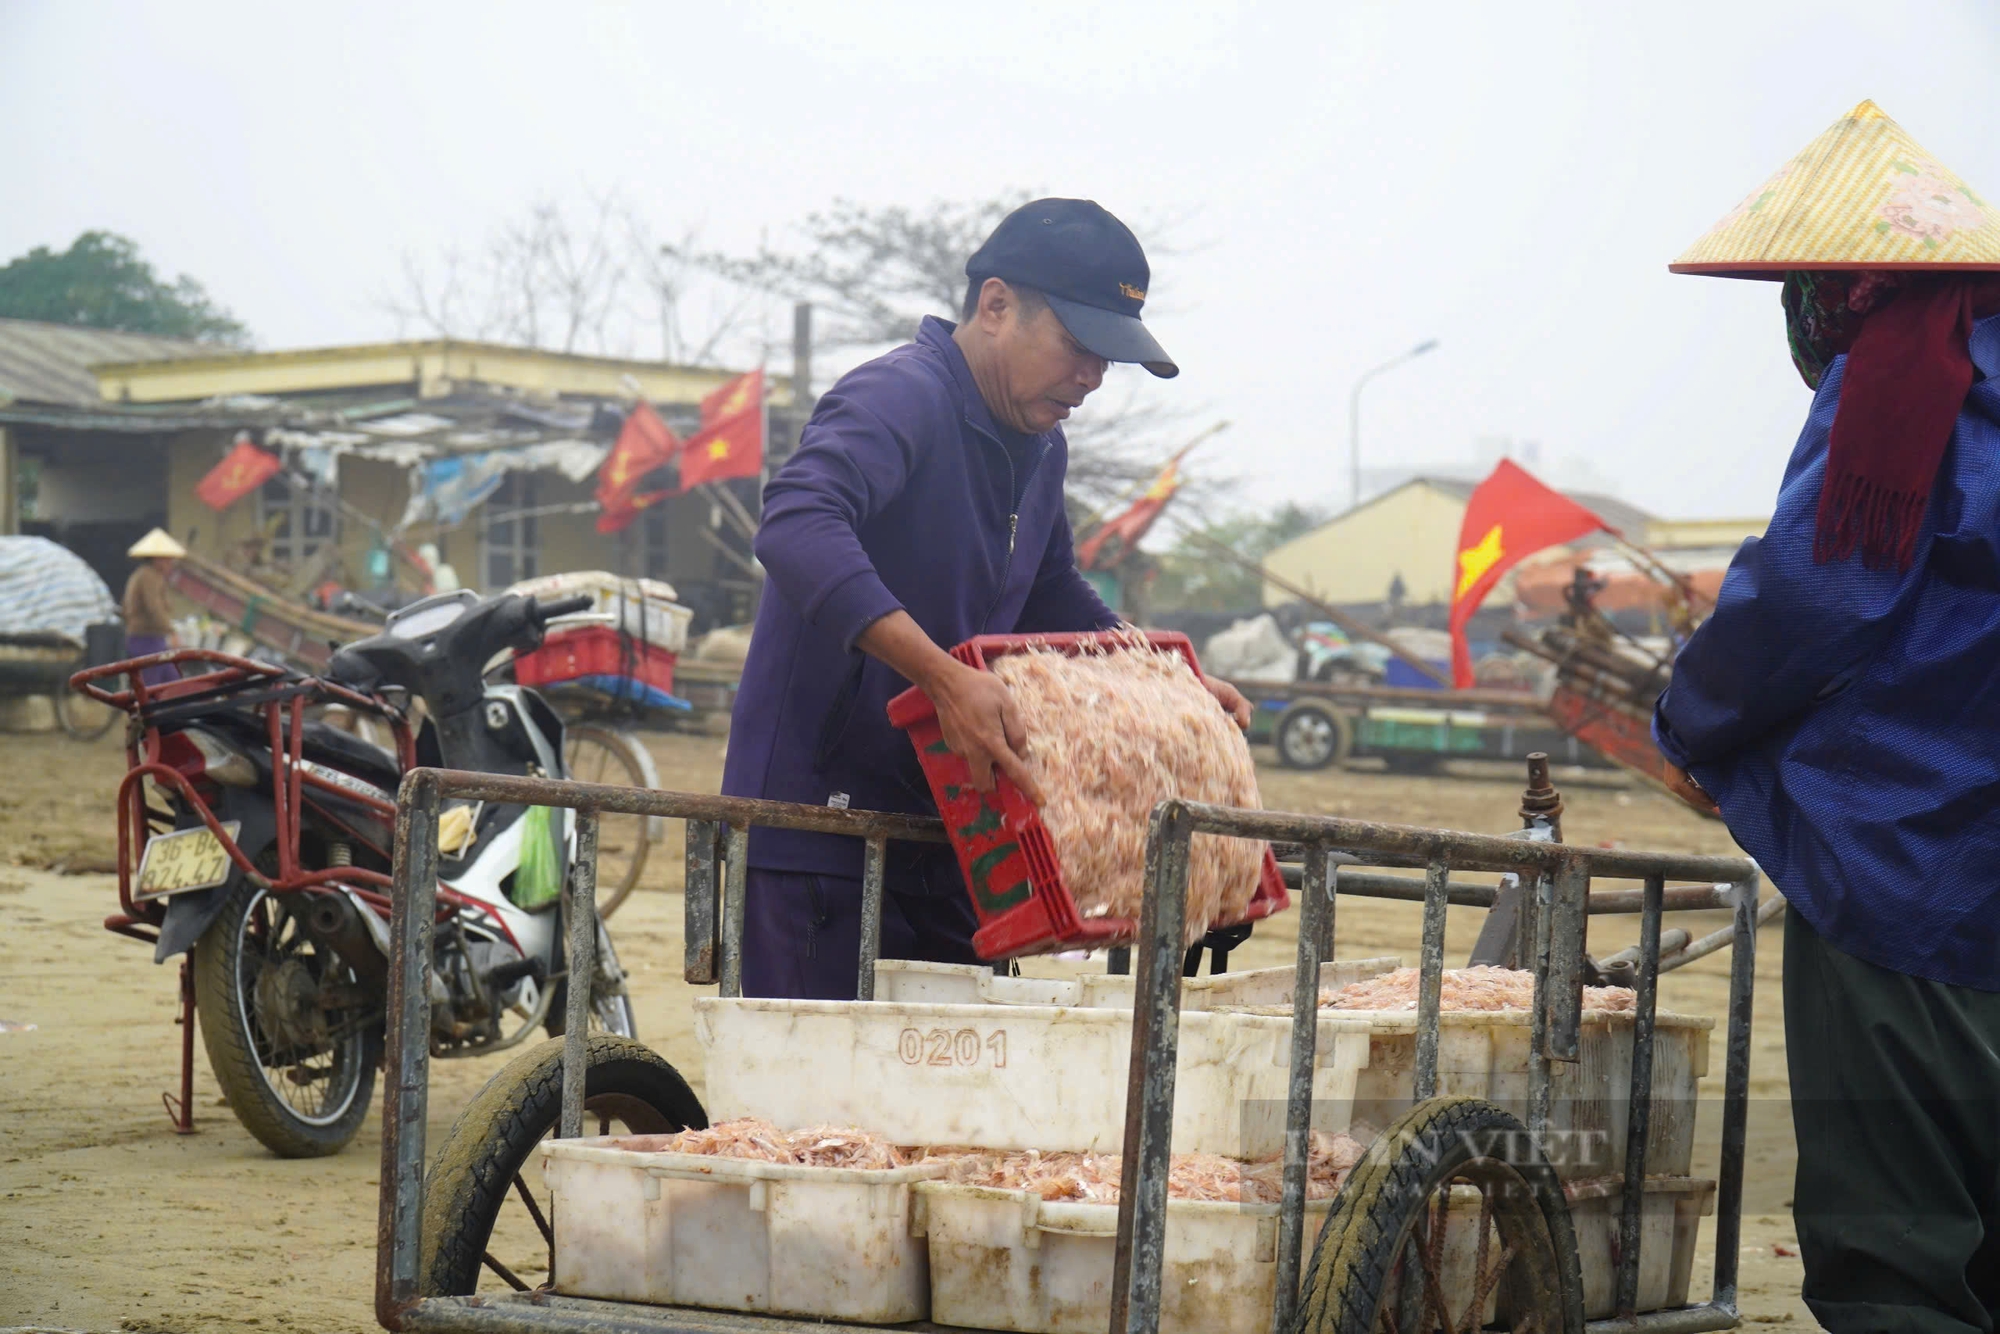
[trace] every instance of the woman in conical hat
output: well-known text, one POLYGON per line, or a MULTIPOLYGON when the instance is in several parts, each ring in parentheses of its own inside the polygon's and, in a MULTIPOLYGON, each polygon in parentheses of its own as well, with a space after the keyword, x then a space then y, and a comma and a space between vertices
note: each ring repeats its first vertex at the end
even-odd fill
POLYGON ((1995 1329, 2000 1316, 2000 992, 2000 211, 1929 155, 1872 103, 1862 102, 1672 264, 1673 271, 1777 280, 1793 361, 1816 397, 1787 468, 1767 536, 1746 542, 1732 564, 1715 610, 1680 654, 1653 728, 1682 796, 1718 812, 1788 900, 1784 977, 1787 1047, 1799 1163, 1794 1199, 1807 1303, 1827 1331, 1995 1329))
MULTIPOLYGON (((130 548, 127 556, 139 562, 126 584, 122 605, 127 634, 126 645, 128 656, 138 657, 165 651, 174 645, 171 605, 166 577, 176 561, 187 554, 185 548, 162 529, 155 527, 130 548)), ((178 679, 178 670, 169 664, 147 668, 140 676, 150 685, 178 679)))

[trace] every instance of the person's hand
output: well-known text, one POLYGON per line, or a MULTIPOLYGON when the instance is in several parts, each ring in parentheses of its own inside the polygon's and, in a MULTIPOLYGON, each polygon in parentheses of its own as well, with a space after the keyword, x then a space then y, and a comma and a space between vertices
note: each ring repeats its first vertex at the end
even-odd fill
POLYGON ((926 688, 936 708, 947 747, 967 762, 974 786, 981 792, 991 792, 995 785, 994 769, 1004 773, 1037 806, 1044 798, 1026 763, 1027 735, 1007 686, 992 674, 952 661, 950 670, 942 671, 926 688))
POLYGON ((1211 677, 1204 680, 1204 684, 1210 693, 1241 730, 1248 731, 1252 721, 1252 706, 1236 687, 1226 681, 1211 677))
POLYGON ((1663 778, 1669 790, 1689 806, 1707 815, 1720 815, 1719 808, 1711 796, 1682 768, 1667 761, 1663 778))

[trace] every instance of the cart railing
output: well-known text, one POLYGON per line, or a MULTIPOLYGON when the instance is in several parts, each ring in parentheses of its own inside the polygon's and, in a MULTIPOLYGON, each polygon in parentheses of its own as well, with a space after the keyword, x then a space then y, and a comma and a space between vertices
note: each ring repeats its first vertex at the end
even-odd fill
MULTIPOLYGON (((443 800, 461 798, 576 810, 574 867, 562 901, 567 917, 566 970, 575 979, 592 977, 596 966, 596 859, 599 815, 606 813, 678 818, 687 822, 686 979, 693 984, 719 983, 723 996, 741 996, 749 829, 781 828, 855 837, 865 843, 859 999, 872 999, 875 957, 879 944, 887 845, 892 841, 944 843, 943 825, 932 819, 757 800, 418 767, 406 774, 399 793, 392 898, 376 1300, 377 1319, 388 1329, 616 1327, 616 1323, 584 1316, 567 1318, 549 1307, 483 1311, 478 1299, 420 1299, 417 1288, 422 1226, 429 1053, 429 993, 433 929, 438 899, 438 821, 443 800)), ((591 987, 574 984, 568 990, 559 1135, 580 1135, 591 987)), ((652 1323, 657 1332, 718 1328, 715 1317, 691 1312, 695 1324, 652 1323)))
MULTIPOLYGON (((1548 1131, 1551 1062, 1578 1059, 1586 915, 1642 913, 1632 1082, 1616 1294, 1621 1318, 1593 1323, 1590 1334, 1696 1334, 1735 1327, 1758 874, 1748 859, 1571 847, 1549 841, 1546 828, 1503 837, 1171 801, 1153 812, 1147 845, 1145 905, 1131 957, 1135 994, 1112 1309, 1111 1334, 1155 1334, 1159 1321, 1190 838, 1197 832, 1299 845, 1303 871, 1273 1329, 1290 1329, 1301 1269, 1319 962, 1333 958, 1336 893, 1424 902, 1415 1076, 1418 1099, 1436 1094, 1445 915, 1449 902, 1490 905, 1490 887, 1452 882, 1450 872, 1515 872, 1528 884, 1522 932, 1535 976, 1529 1076, 1529 1129, 1548 1131), (1730 909, 1735 913, 1712 1296, 1701 1305, 1635 1316, 1662 911, 1730 909), (1590 894, 1592 879, 1641 880, 1642 890, 1590 894), (1359 866, 1425 869, 1423 880, 1349 869, 1359 866), (1668 878, 1701 883, 1667 890, 1668 878)), ((642 1329, 651 1334, 792 1328, 792 1323, 704 1312, 621 1307, 528 1293, 527 1299, 423 1298, 417 1293, 423 1208, 431 943, 438 896, 438 821, 442 801, 454 797, 575 809, 576 858, 565 896, 570 976, 589 977, 596 967, 595 846, 601 812, 686 820, 685 978, 741 996, 749 829, 762 826, 849 836, 865 843, 858 999, 872 999, 888 843, 946 841, 935 819, 745 799, 433 769, 408 772, 398 798, 375 1310, 389 1330, 527 1331, 642 1329)), ((559 1135, 581 1134, 589 987, 569 987, 559 1135)))
POLYGON ((1734 1328, 1748 1091, 1749 1046, 1759 875, 1747 858, 1572 847, 1550 841, 1544 829, 1503 837, 1168 800, 1153 811, 1147 843, 1144 904, 1133 959, 1135 998, 1112 1304, 1111 1334, 1156 1334, 1164 1258, 1190 841, 1196 833, 1300 844, 1304 861, 1272 1329, 1289 1331, 1299 1297, 1320 962, 1333 958, 1335 895, 1413 898, 1408 878, 1348 871, 1346 865, 1422 867, 1423 918, 1413 1091, 1419 1101, 1436 1095, 1446 912, 1450 902, 1491 904, 1490 888, 1452 883, 1451 871, 1516 873, 1529 885, 1521 934, 1535 978, 1530 1027, 1528 1127, 1539 1142, 1549 1131, 1551 1062, 1579 1059, 1586 916, 1606 912, 1641 913, 1634 1042, 1616 1286, 1617 1317, 1591 1324, 1592 1333, 1689 1334, 1734 1328), (1671 891, 1677 910, 1729 909, 1734 915, 1712 1294, 1708 1302, 1635 1316, 1663 915, 1669 877, 1704 883, 1671 891), (1641 891, 1592 895, 1593 879, 1640 880, 1641 891))

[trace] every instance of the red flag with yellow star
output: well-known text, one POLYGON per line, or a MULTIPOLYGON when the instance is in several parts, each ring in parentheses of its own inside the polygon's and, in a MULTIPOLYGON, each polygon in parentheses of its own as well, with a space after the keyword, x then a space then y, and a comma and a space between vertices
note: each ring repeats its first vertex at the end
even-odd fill
POLYGON ((746 373, 711 393, 702 403, 703 428, 683 446, 679 477, 683 493, 702 483, 732 478, 760 476, 763 465, 764 429, 764 383, 762 369, 746 373))
POLYGON ((1142 494, 1124 511, 1101 524, 1079 547, 1076 554, 1078 567, 1085 571, 1111 565, 1134 548, 1154 523, 1181 485, 1177 470, 1181 455, 1176 455, 1160 471, 1142 494), (1115 538, 1117 544, 1107 551, 1106 546, 1115 538))
POLYGON ((1449 623, 1452 640, 1454 685, 1467 689, 1476 684, 1464 627, 1502 577, 1527 555, 1598 530, 1617 531, 1594 513, 1548 487, 1510 461, 1503 459, 1492 474, 1469 496, 1456 552, 1454 588, 1449 623))
POLYGON ((211 508, 221 511, 261 485, 281 469, 281 461, 277 456, 255 446, 246 432, 237 436, 233 449, 196 485, 195 495, 211 508))
POLYGON ((627 527, 643 508, 666 494, 635 495, 637 486, 648 473, 672 461, 681 446, 678 439, 647 401, 640 399, 628 415, 613 448, 599 469, 596 495, 600 508, 596 526, 600 533, 615 533, 627 527))

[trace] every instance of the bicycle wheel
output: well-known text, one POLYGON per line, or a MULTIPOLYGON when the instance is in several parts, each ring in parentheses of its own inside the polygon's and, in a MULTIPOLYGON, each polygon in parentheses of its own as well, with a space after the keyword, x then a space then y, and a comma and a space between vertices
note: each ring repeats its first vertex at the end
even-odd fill
POLYGON ((71 738, 82 741, 93 741, 105 735, 124 714, 119 710, 66 688, 57 689, 53 697, 54 712, 61 730, 71 738))
MULTIPOLYGON (((590 724, 578 724, 565 729, 565 770, 570 780, 655 789, 660 785, 650 753, 633 733, 590 724)), ((660 834, 662 821, 654 817, 606 813, 600 814, 596 892, 599 918, 609 918, 639 883, 653 840, 660 834)))

